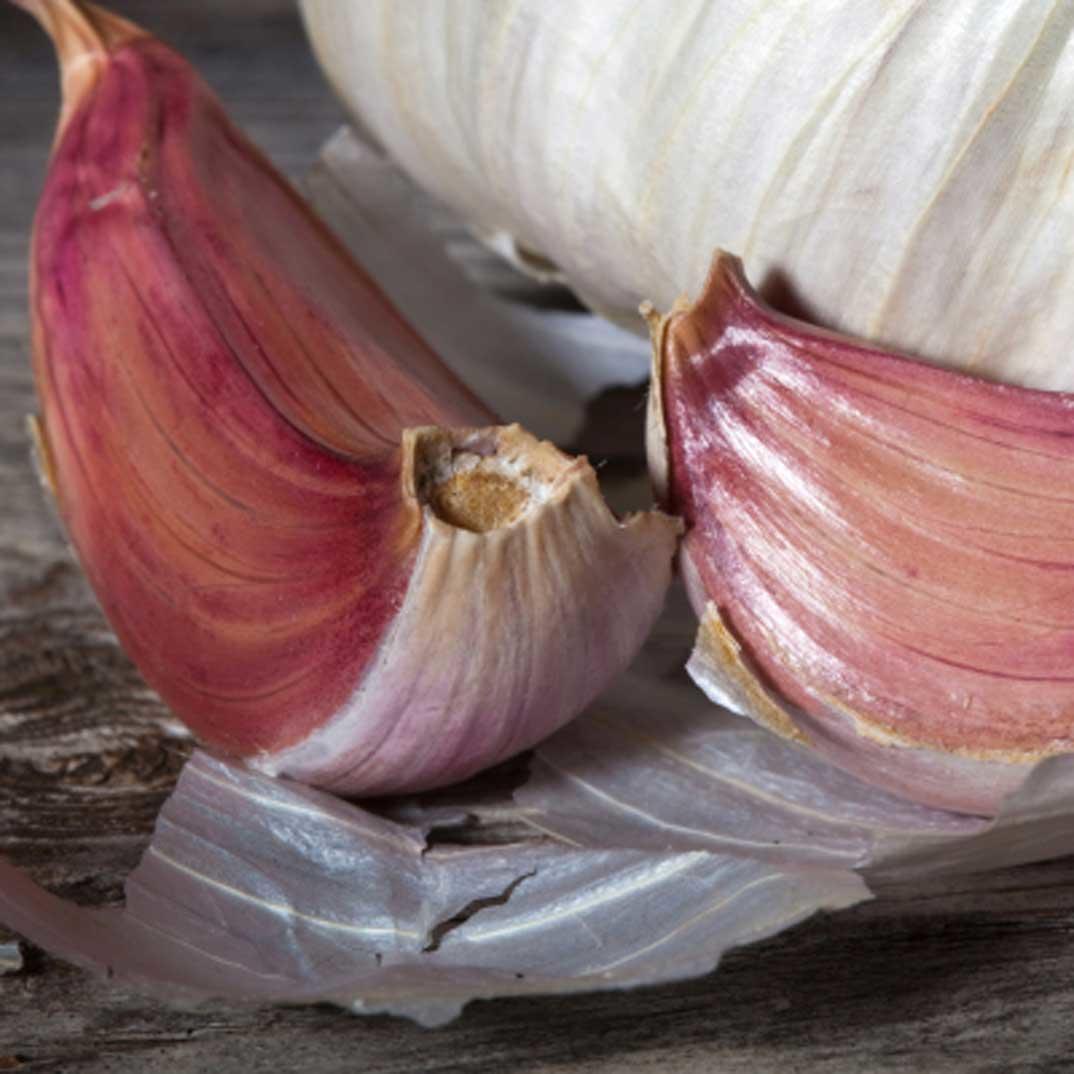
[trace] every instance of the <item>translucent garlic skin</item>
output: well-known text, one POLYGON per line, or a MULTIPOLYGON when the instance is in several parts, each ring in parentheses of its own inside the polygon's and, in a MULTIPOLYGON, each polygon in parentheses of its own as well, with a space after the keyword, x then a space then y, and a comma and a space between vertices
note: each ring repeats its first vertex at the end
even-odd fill
MULTIPOLYGON (((312 783, 338 777, 339 751, 382 758, 346 784, 354 792, 413 789, 465 775, 526 747, 570 718, 629 660, 658 612, 668 579, 677 524, 657 515, 616 522, 591 487, 607 525, 576 551, 567 521, 542 522, 544 508, 520 513, 515 528, 559 527, 537 557, 518 545, 507 573, 540 588, 546 570, 579 604, 556 608, 573 649, 565 655, 522 603, 510 608, 514 645, 531 644, 530 660, 498 664, 502 676, 526 675, 526 685, 494 713, 471 700, 489 686, 476 675, 446 684, 429 677, 410 685, 404 732, 367 712, 382 702, 368 681, 374 670, 400 660, 393 647, 428 640, 393 629, 404 608, 413 620, 426 612, 454 646, 442 660, 480 659, 468 630, 449 631, 451 619, 521 598, 523 586, 501 593, 483 542, 466 562, 469 604, 455 607, 425 577, 432 518, 417 489, 408 429, 482 428, 496 419, 440 361, 257 150, 232 125, 209 90, 179 56, 132 25, 72 0, 26 0, 56 42, 65 79, 61 127, 35 223, 31 266, 35 376, 41 402, 38 436, 44 474, 81 562, 124 648, 169 706, 209 745, 289 775, 278 753, 296 750, 345 710, 354 717, 318 763, 302 762, 301 777, 312 783), (607 597, 601 572, 606 555, 637 587, 585 611, 588 592, 607 597), (404 764, 405 747, 432 744, 419 763, 404 764), (551 664, 564 658, 577 664, 550 681, 551 664), (503 726, 483 737, 481 721, 495 718, 503 726), (414 609, 415 592, 427 595, 431 607, 414 609)), ((588 468, 529 438, 488 430, 486 443, 514 443, 522 471, 550 452, 574 484, 588 468)))
POLYGON ((715 247, 737 251, 765 296, 818 322, 939 363, 1011 383, 1055 390, 1074 390, 1069 342, 1074 336, 1074 194, 1069 165, 1074 146, 1074 9, 1024 0, 831 0, 819 4, 779 0, 638 0, 627 5, 556 0, 455 0, 449 5, 388 0, 300 0, 315 52, 342 101, 411 176, 459 211, 522 267, 546 274, 551 261, 594 309, 638 331, 635 310, 643 298, 668 309, 680 294, 698 294, 715 247))
POLYGON ((682 555, 684 574, 702 624, 690 671, 712 697, 816 748, 863 777, 932 805, 990 813, 1036 758, 1074 749, 1074 401, 1070 396, 1002 386, 931 367, 790 319, 766 307, 747 285, 738 260, 718 254, 701 299, 657 323, 651 444, 667 502, 688 524, 682 555))

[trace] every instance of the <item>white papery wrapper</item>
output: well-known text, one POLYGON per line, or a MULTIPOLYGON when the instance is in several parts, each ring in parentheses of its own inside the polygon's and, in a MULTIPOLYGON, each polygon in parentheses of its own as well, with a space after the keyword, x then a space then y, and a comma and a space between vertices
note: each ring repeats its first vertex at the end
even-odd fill
POLYGON ((210 997, 281 1002, 332 1001, 363 1014, 389 1010, 431 1025, 450 1019, 474 997, 621 987, 705 973, 730 946, 766 937, 822 908, 838 909, 866 897, 862 881, 848 872, 786 870, 749 858, 698 851, 668 852, 575 849, 540 843, 429 851, 419 829, 393 823, 315 791, 250 772, 199 753, 186 766, 176 791, 163 809, 151 847, 128 882, 125 910, 91 910, 64 904, 0 861, 0 919, 52 951, 98 971, 186 1000, 210 997))
POLYGON ((782 0, 696 0, 578 3, 571 0, 459 0, 448 5, 377 0, 301 0, 315 53, 342 101, 408 174, 447 203, 521 266, 547 273, 551 261, 592 307, 638 330, 637 303, 646 298, 665 310, 682 294, 697 294, 716 247, 735 252, 767 296, 816 322, 936 361, 1013 383, 1068 391, 1074 384, 1068 341, 1073 337, 1074 195, 1069 166, 1074 147, 1074 9, 1022 0, 985 4, 970 0, 853 0, 808 4, 782 0))

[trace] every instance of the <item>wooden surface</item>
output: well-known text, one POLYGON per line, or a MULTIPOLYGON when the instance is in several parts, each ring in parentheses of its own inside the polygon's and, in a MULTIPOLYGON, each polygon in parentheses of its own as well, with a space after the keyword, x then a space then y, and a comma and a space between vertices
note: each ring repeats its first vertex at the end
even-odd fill
MULTIPOLYGON (((25 967, 5 974, 8 933, 0 937, 0 1071, 217 1072, 293 1071, 580 1072, 986 1072, 1074 1070, 1074 859, 959 881, 892 889, 872 903, 837 916, 817 918, 767 943, 732 954, 718 972, 698 981, 628 993, 474 1003, 454 1025, 431 1032, 391 1018, 360 1019, 329 1008, 222 1007, 181 1011, 96 980, 24 945, 25 967)), ((31 216, 44 169, 56 108, 54 64, 45 40, 28 19, 0 5, 0 850, 58 893, 91 904, 115 903, 189 747, 119 651, 66 550, 32 472, 22 417, 34 409, 27 340, 25 263, 31 216)), ((308 58, 296 17, 281 0, 163 3, 119 4, 184 50, 222 93, 238 119, 291 176, 300 176, 341 117, 308 58)))

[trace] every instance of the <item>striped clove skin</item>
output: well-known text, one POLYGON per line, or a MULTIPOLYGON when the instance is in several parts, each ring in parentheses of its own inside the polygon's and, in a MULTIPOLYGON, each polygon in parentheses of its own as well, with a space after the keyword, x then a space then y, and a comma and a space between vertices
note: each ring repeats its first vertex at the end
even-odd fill
POLYGON ((31 270, 34 367, 42 411, 35 425, 42 468, 76 552, 116 633, 145 678, 202 741, 256 766, 351 794, 420 789, 451 782, 528 747, 577 713, 631 659, 658 613, 669 576, 676 524, 655 512, 617 521, 601 500, 591 468, 495 418, 428 347, 266 160, 230 122, 210 90, 178 55, 127 21, 75 0, 18 0, 50 32, 60 57, 64 103, 50 169, 35 221, 31 270))
POLYGON ((813 327, 769 309, 748 286, 737 258, 720 253, 699 301, 653 318, 654 379, 649 426, 650 467, 661 498, 687 522, 680 563, 701 626, 688 671, 711 698, 823 753, 836 763, 872 782, 927 803, 968 812, 993 813, 1036 760, 1074 748, 1074 401, 1070 395, 1014 388, 943 370, 813 327))

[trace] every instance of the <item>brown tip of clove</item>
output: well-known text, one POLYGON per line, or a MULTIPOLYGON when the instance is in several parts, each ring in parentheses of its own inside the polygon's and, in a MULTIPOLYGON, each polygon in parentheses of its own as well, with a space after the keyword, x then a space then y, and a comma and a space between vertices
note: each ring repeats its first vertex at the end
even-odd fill
POLYGON ((513 478, 492 468, 487 459, 480 459, 471 468, 454 473, 431 488, 428 497, 428 503, 439 518, 453 526, 475 532, 482 533, 501 528, 515 521, 529 505, 530 496, 513 478))
POLYGON ((476 533, 487 533, 510 526, 528 514, 533 507, 546 503, 587 468, 584 460, 568 458, 549 443, 539 441, 516 425, 478 429, 446 429, 430 427, 408 430, 404 436, 404 451, 412 461, 404 465, 404 474, 409 473, 407 494, 425 506, 440 522, 476 533))

